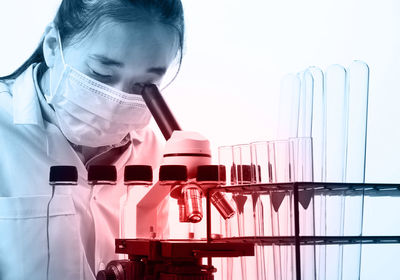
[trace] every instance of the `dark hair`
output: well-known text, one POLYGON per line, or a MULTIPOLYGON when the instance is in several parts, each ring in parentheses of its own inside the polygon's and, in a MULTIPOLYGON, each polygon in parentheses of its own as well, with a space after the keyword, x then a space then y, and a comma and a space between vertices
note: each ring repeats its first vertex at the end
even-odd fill
MULTIPOLYGON (((179 68, 182 60, 184 37, 184 23, 183 8, 180 0, 63 0, 54 19, 54 26, 58 29, 63 44, 67 45, 77 39, 82 38, 93 30, 103 19, 107 19, 119 22, 133 22, 137 21, 158 22, 167 25, 177 31, 179 48, 179 68)), ((14 79, 24 72, 28 67, 34 63, 44 62, 43 47, 43 38, 39 45, 32 55, 16 70, 11 74, 0 78, 1 79, 14 79)))

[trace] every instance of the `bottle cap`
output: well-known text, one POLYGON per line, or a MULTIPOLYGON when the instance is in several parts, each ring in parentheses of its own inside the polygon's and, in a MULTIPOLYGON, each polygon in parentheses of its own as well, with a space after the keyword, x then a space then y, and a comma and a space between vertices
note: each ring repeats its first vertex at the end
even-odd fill
POLYGON ((77 183, 78 178, 78 174, 77 170, 75 166, 52 166, 50 167, 49 180, 49 184, 52 185, 76 185, 77 183))
POLYGON ((160 165, 159 176, 159 181, 183 181, 183 182, 187 180, 187 167, 184 165, 162 165, 161 167, 160 165))
POLYGON ((226 173, 225 166, 223 165, 202 165, 197 167, 197 182, 201 183, 202 182, 218 182, 225 183, 226 181, 226 173))
POLYGON ((90 185, 105 184, 109 184, 111 185, 116 184, 117 176, 117 174, 116 167, 112 165, 91 165, 90 167, 89 165, 88 176, 88 182, 90 185))
POLYGON ((152 166, 148 165, 126 165, 124 169, 124 183, 127 185, 133 185, 138 184, 151 185, 153 180, 152 166))

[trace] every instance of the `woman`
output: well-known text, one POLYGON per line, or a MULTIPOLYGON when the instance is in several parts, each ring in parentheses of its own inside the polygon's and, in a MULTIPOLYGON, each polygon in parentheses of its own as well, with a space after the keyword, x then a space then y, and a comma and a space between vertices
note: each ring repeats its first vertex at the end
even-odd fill
POLYGON ((124 166, 128 164, 149 164, 155 167, 160 163, 160 146, 149 126, 150 114, 140 95, 140 85, 150 83, 159 84, 168 67, 177 56, 181 62, 184 27, 182 6, 179 0, 63 0, 54 20, 46 29, 40 45, 31 57, 11 75, 0 78, 0 248, 0 279, 95 279, 95 274, 114 258, 114 238, 118 236, 118 216, 119 200, 124 191, 123 187, 96 187, 92 193, 86 181, 88 166, 95 164, 113 164, 117 166, 118 174, 122 175, 124 166), (53 165, 75 165, 79 172, 78 186, 73 188, 72 195, 56 195, 53 200, 50 215, 49 241, 51 262, 47 273, 46 208, 51 192, 48 182, 49 167, 53 165))

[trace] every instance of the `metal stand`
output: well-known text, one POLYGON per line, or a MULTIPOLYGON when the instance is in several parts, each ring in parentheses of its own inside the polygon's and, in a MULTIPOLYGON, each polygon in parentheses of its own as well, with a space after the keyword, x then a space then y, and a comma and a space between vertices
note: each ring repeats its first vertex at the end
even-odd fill
POLYGON ((339 193, 344 195, 344 197, 357 196, 361 196, 362 202, 362 214, 364 211, 364 197, 395 196, 400 196, 400 184, 370 184, 348 183, 323 183, 301 182, 296 182, 292 183, 266 184, 254 184, 220 187, 209 189, 207 196, 207 241, 209 244, 218 243, 242 242, 247 244, 251 243, 265 246, 278 245, 294 245, 295 255, 295 280, 301 280, 301 269, 302 265, 301 252, 301 247, 308 245, 314 246, 323 245, 374 244, 378 243, 387 244, 391 244, 400 243, 400 236, 362 236, 362 234, 354 236, 307 236, 301 235, 301 229, 300 222, 302 217, 299 213, 301 203, 322 194, 328 197, 337 195, 339 193), (215 192, 236 193, 234 194, 250 195, 256 193, 263 195, 269 195, 280 192, 292 194, 293 212, 293 222, 294 234, 290 236, 257 236, 235 237, 212 238, 211 220, 212 218, 211 211, 210 196, 215 192))

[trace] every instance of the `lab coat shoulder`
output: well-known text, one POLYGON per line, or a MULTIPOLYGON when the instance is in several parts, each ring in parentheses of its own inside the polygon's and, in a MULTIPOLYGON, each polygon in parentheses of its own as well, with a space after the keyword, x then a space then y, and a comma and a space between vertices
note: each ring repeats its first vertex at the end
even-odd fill
POLYGON ((10 176, 7 176, 8 170, 11 164, 14 160, 10 153, 10 149, 15 149, 16 145, 18 145, 17 137, 16 136, 17 132, 13 123, 13 99, 10 86, 7 83, 0 81, 0 152, 0 184, 1 186, 0 191, 0 195, 4 196, 7 192, 6 190, 9 184, 8 183, 10 176))
MULTIPOLYGON (((13 107, 14 107, 13 88, 11 83, 5 83, 0 81, 0 196, 4 197, 11 196, 24 195, 31 192, 36 193, 41 193, 40 188, 34 187, 38 176, 33 176, 38 174, 38 169, 42 167, 43 163, 38 154, 45 154, 46 150, 46 146, 45 142, 46 136, 43 130, 34 125, 14 124, 13 107), (29 181, 21 179, 31 174, 29 181), (18 175, 27 175, 22 177, 18 175)), ((47 190, 42 192, 47 193, 47 190)))
POLYGON ((10 84, 5 82, 6 81, 0 81, 0 125, 2 125, 10 121, 12 122, 13 102, 10 84))

